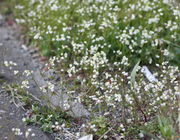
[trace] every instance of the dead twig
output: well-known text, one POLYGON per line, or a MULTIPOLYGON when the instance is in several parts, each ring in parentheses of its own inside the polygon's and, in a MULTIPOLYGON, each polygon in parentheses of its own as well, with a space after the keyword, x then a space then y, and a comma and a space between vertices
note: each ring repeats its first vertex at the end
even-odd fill
POLYGON ((104 133, 98 140, 100 140, 113 129, 116 125, 113 126, 104 133))

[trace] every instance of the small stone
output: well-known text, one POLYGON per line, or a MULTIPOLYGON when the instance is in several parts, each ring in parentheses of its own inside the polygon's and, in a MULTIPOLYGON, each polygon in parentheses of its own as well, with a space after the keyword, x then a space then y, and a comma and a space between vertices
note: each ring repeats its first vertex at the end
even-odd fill
POLYGON ((38 54, 34 54, 32 55, 33 59, 39 58, 41 56, 38 54))
POLYGON ((5 41, 6 39, 6 41, 10 40, 10 36, 8 35, 7 34, 4 38, 5 41))
POLYGON ((27 46, 23 44, 22 46, 21 46, 23 50, 27 51, 28 50, 27 46))
POLYGON ((33 130, 30 128, 27 130, 30 132, 33 130))
POLYGON ((0 25, 3 25, 4 21, 4 18, 1 14, 0 16, 0 25))
POLYGON ((11 116, 15 115, 13 114, 15 113, 10 113, 11 116))
POLYGON ((74 116, 78 118, 81 117, 89 117, 90 115, 90 113, 86 110, 82 104, 78 103, 72 103, 71 106, 72 106, 71 111, 73 112, 74 116))
POLYGON ((3 114, 7 112, 3 110, 0 110, 0 114, 3 114))
POLYGON ((91 133, 90 135, 84 136, 78 139, 79 140, 93 140, 93 135, 91 133))
POLYGON ((25 133, 25 137, 28 138, 29 134, 29 131, 26 131, 25 133))

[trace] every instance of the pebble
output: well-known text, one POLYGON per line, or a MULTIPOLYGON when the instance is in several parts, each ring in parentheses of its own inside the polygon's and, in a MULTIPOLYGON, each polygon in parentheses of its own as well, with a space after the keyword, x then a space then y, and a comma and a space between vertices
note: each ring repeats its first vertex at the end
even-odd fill
POLYGON ((5 40, 7 41, 11 39, 9 35, 7 35, 4 37, 4 41, 5 40))
POLYGON ((0 16, 0 25, 3 25, 4 21, 4 18, 1 14, 0 16))
POLYGON ((0 114, 3 114, 7 112, 3 110, 0 110, 0 114))
POLYGON ((39 58, 41 56, 38 54, 33 54, 32 57, 34 59, 39 58))
POLYGON ((15 113, 10 113, 10 116, 13 116, 14 114, 15 113))
POLYGON ((21 46, 23 50, 27 51, 28 50, 27 46, 23 44, 22 46, 21 46))

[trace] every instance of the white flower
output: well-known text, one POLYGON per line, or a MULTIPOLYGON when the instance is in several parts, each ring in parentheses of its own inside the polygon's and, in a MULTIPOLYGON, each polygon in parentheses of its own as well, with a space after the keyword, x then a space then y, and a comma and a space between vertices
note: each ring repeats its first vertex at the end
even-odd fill
POLYGON ((26 120, 26 118, 22 118, 22 121, 25 122, 26 120))
POLYGON ((144 137, 144 134, 143 133, 139 133, 139 137, 142 138, 144 137))
POLYGON ((21 136, 23 134, 19 128, 12 128, 12 132, 13 131, 15 135, 21 136))
POLYGON ((157 23, 158 23, 160 19, 156 17, 155 18, 151 18, 148 20, 148 24, 157 23))
POLYGON ((55 122, 55 125, 59 125, 59 122, 55 122))
POLYGON ((16 70, 14 71, 14 75, 16 75, 20 72, 17 70, 16 70))
POLYGON ((121 94, 117 94, 113 95, 115 96, 115 101, 121 102, 122 100, 121 94))
POLYGON ((15 62, 11 61, 4 61, 4 65, 7 67, 13 66, 17 66, 17 64, 15 62))
POLYGON ((30 132, 33 130, 30 128, 27 130, 30 132))
POLYGON ((34 137, 35 135, 35 133, 32 133, 31 136, 34 137))
POLYGON ((23 81, 22 82, 21 88, 29 88, 29 81, 25 80, 23 81))
POLYGON ((27 131, 25 132, 25 136, 27 139, 30 133, 29 132, 29 131, 27 131))
POLYGON ((34 37, 35 40, 40 39, 40 33, 37 33, 34 37))
POLYGON ((164 51, 164 55, 167 56, 171 53, 166 49, 164 51))
POLYGON ((47 90, 45 86, 41 87, 40 88, 40 89, 43 93, 47 93, 47 90))
POLYGON ((56 91, 55 90, 55 85, 53 83, 49 82, 48 83, 48 89, 52 92, 56 91))
POLYGON ((9 67, 9 65, 8 61, 4 61, 4 65, 7 67, 9 67))
POLYGON ((27 76, 28 76, 32 74, 33 72, 34 71, 26 70, 22 73, 27 76))

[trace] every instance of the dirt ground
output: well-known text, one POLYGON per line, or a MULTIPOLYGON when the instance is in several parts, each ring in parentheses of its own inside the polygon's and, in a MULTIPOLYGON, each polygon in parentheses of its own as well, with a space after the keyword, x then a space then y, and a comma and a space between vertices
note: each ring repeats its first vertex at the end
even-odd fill
MULTIPOLYGON (((43 133, 38 126, 27 126, 23 123, 22 119, 25 113, 21 108, 17 108, 14 104, 10 103, 10 96, 4 92, 2 90, 2 84, 12 82, 18 80, 18 79, 14 77, 13 70, 9 70, 2 65, 3 61, 12 61, 16 63, 17 63, 18 67, 16 67, 16 70, 22 71, 26 69, 35 69, 39 66, 34 65, 34 63, 30 60, 32 59, 29 54, 20 47, 21 46, 20 42, 16 39, 15 35, 16 33, 13 29, 12 27, 7 26, 3 19, 1 15, 0 20, 0 140, 51 140, 54 138, 47 134, 43 133), (13 131, 11 130, 14 128, 18 128, 22 134, 23 135, 19 136, 15 135, 13 131), (32 130, 29 133, 28 138, 26 133, 28 129, 32 130)), ((34 95, 38 97, 41 96, 34 85, 30 84, 30 89, 34 95)), ((19 77, 17 78, 21 78, 23 77, 19 77)))

